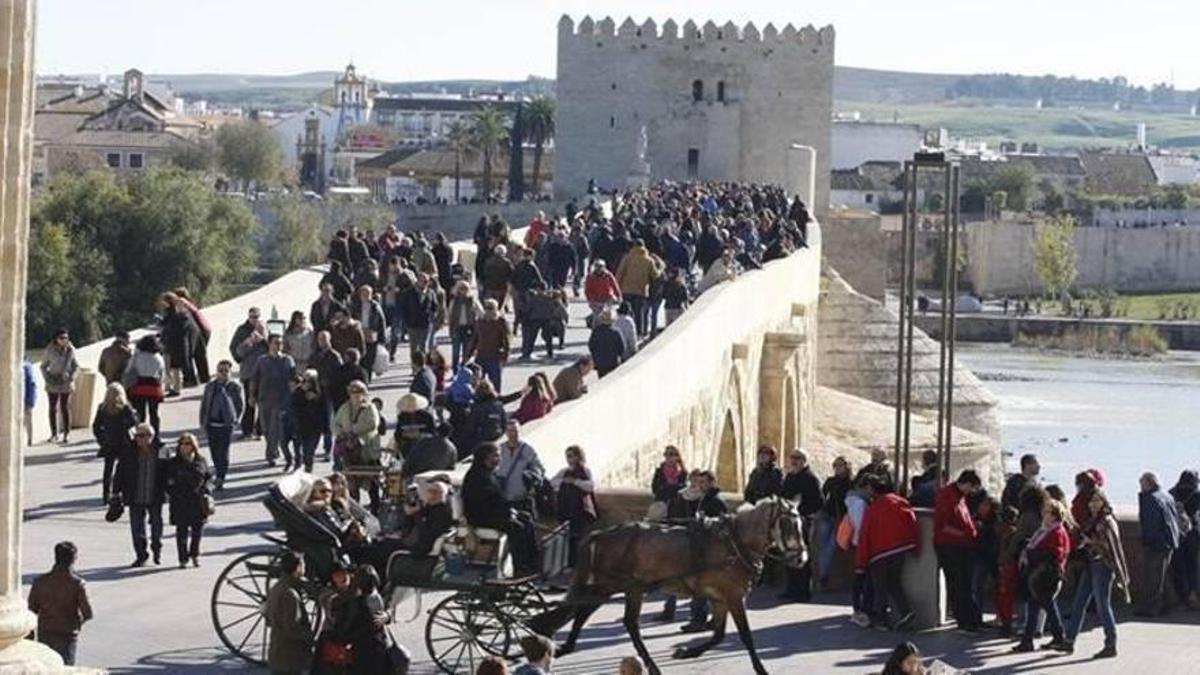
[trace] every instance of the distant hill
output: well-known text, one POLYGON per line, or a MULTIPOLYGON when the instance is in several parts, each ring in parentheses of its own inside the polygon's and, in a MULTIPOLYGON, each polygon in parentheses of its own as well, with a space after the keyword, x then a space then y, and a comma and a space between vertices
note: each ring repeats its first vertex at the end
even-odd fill
MULTIPOLYGON (((859 111, 868 119, 917 123, 925 127, 943 127, 960 136, 977 137, 995 144, 1001 140, 1036 141, 1049 150, 1075 150, 1088 147, 1123 147, 1132 142, 1138 122, 1147 122, 1152 144, 1183 150, 1200 150, 1200 118, 1190 117, 1190 106, 1200 100, 1200 92, 1178 91, 1166 84, 1144 87, 1133 85, 1119 77, 1096 80, 1044 76, 1036 77, 996 74, 938 74, 905 72, 838 66, 834 78, 834 94, 838 111, 859 111), (1041 98, 1046 108, 1037 110, 1034 103, 1041 98), (1115 102, 1122 102, 1123 110, 1113 111, 1115 102)), ((337 71, 318 71, 288 75, 220 74, 152 74, 151 80, 169 84, 178 94, 190 99, 204 98, 216 105, 250 107, 282 111, 297 110, 315 101, 328 100, 337 71)), ((395 94, 431 92, 458 94, 501 91, 522 95, 554 94, 554 80, 531 77, 524 80, 508 81, 477 79, 379 83, 386 90, 395 94)))

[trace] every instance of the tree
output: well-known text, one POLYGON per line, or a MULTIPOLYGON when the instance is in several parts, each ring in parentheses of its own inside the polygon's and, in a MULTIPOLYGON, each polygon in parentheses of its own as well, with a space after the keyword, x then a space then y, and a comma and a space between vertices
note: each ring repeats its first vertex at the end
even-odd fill
POLYGON ((212 170, 216 164, 217 150, 212 138, 203 138, 194 142, 181 141, 173 144, 169 157, 172 164, 185 170, 207 172, 212 170))
POLYGON ((296 199, 281 199, 275 201, 275 206, 278 210, 278 218, 273 232, 264 238, 263 254, 268 261, 281 269, 288 270, 320 262, 323 252, 322 229, 323 219, 319 209, 310 203, 296 199))
POLYGON ((242 280, 255 266, 257 254, 252 244, 257 223, 244 202, 217 195, 202 175, 175 168, 154 168, 118 182, 109 171, 57 176, 33 207, 30 228, 34 235, 31 249, 28 336, 34 345, 42 343, 56 324, 79 327, 81 335, 96 337, 113 328, 130 328, 142 325, 152 316, 159 293, 183 285, 203 303, 221 299, 226 284, 242 280), (64 271, 76 280, 63 279, 64 271), (46 253, 34 251, 43 246, 46 253))
POLYGON ((1070 313, 1071 298, 1069 291, 1077 276, 1077 252, 1075 248, 1075 237, 1076 221, 1069 215, 1060 215, 1043 224, 1037 226, 1034 243, 1034 260, 1037 273, 1050 297, 1060 296, 1064 311, 1070 313))
POLYGON ((105 277, 110 263, 104 253, 80 243, 82 237, 73 234, 68 226, 36 219, 31 224, 28 267, 26 330, 31 339, 30 346, 44 346, 57 328, 66 327, 80 344, 89 343, 102 338, 109 326, 100 313, 107 294, 105 277))
POLYGON ((541 164, 545 144, 553 139, 555 132, 556 101, 548 96, 540 96, 531 100, 524 110, 527 137, 533 144, 532 187, 537 193, 541 192, 540 176, 541 164))
POLYGON ((485 106, 474 113, 471 118, 471 130, 472 146, 482 156, 483 190, 485 199, 492 194, 493 182, 493 163, 495 158, 503 153, 504 147, 508 137, 507 119, 502 112, 492 106, 485 106))
POLYGON ((446 136, 449 146, 455 152, 454 203, 460 202, 461 169, 462 161, 471 155, 474 150, 472 142, 472 129, 460 120, 455 120, 448 127, 446 136))
POLYGON ((254 121, 246 121, 223 125, 217 133, 217 155, 219 166, 225 173, 241 182, 242 191, 249 191, 251 183, 267 183, 275 178, 282 160, 282 152, 278 139, 270 129, 254 121))
POLYGON ((1033 180, 1030 173, 1023 168, 1005 168, 999 172, 988 181, 989 192, 1006 192, 1006 208, 1021 212, 1027 208, 1033 180))

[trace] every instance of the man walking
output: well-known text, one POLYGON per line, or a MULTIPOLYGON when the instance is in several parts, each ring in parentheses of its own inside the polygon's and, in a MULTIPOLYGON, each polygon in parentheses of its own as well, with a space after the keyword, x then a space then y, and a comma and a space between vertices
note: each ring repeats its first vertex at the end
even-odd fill
POLYGON ((1147 471, 1140 477, 1139 512, 1143 558, 1141 583, 1134 588, 1140 589, 1139 607, 1135 614, 1140 617, 1154 617, 1163 612, 1165 578, 1172 557, 1180 542, 1177 511, 1173 499, 1161 488, 1156 474, 1147 471))
POLYGON ((283 414, 290 399, 292 379, 295 375, 295 364, 291 356, 282 353, 283 338, 279 335, 271 335, 268 342, 268 352, 258 360, 254 377, 262 427, 266 437, 266 457, 269 467, 275 467, 281 444, 284 440, 283 423, 283 414))
POLYGON ((76 648, 80 629, 83 624, 93 618, 93 612, 89 601, 85 583, 73 570, 77 555, 77 548, 72 542, 62 541, 54 546, 55 563, 51 571, 38 577, 33 583, 28 598, 28 608, 38 616, 37 631, 38 641, 48 646, 61 656, 65 665, 72 666, 76 664, 76 648))
POLYGON ((255 384, 254 377, 258 360, 267 351, 265 323, 261 322, 259 308, 251 307, 248 311, 247 321, 237 327, 230 343, 230 352, 239 369, 239 376, 245 395, 246 405, 241 421, 242 438, 257 437, 261 430, 257 417, 255 384))
POLYGON ((239 422, 245 408, 245 398, 242 386, 238 381, 231 378, 232 362, 228 360, 221 360, 217 365, 217 373, 205 387, 199 414, 199 426, 205 430, 215 471, 214 490, 222 491, 229 464, 229 452, 233 431, 239 422))

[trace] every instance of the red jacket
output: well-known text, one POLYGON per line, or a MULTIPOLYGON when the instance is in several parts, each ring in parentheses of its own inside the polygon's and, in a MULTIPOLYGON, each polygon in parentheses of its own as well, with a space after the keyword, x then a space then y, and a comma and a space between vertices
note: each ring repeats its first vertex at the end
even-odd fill
MULTIPOLYGON (((1040 555, 1045 555, 1053 559, 1058 565, 1060 569, 1065 571, 1066 563, 1070 549, 1071 542, 1065 526, 1061 523, 1056 527, 1043 535, 1042 539, 1035 541, 1031 538, 1027 553, 1031 554, 1036 551, 1040 555)), ((1026 558, 1033 558, 1038 556, 1028 554, 1026 558)), ((1040 533, 1035 533, 1035 537, 1040 533)))
POLYGON ((591 273, 586 277, 585 288, 585 296, 588 302, 600 304, 619 301, 622 297, 620 288, 614 275, 607 270, 600 274, 591 273))
POLYGON ((918 545, 918 531, 915 513, 906 499, 894 493, 888 493, 875 498, 865 512, 859 536, 859 541, 856 556, 856 568, 863 571, 871 563, 890 556, 916 550, 918 545))
POLYGON ((965 494, 952 482, 941 488, 937 493, 935 505, 934 545, 947 545, 970 546, 977 540, 978 533, 968 507, 965 494))

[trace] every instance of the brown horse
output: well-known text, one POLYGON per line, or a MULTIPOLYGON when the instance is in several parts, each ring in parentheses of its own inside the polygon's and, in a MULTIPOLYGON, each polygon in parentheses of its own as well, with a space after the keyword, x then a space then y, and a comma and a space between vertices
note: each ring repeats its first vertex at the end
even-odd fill
POLYGON ((717 519, 687 524, 629 523, 592 533, 580 545, 577 567, 569 593, 561 606, 527 622, 530 629, 548 636, 573 620, 571 631, 560 653, 573 651, 581 629, 592 614, 612 596, 625 593, 624 625, 632 638, 637 652, 653 675, 660 672, 646 650, 638 623, 645 594, 659 589, 679 597, 706 597, 712 601, 713 637, 699 644, 677 647, 674 658, 695 658, 724 640, 727 614, 732 616, 741 639, 748 650, 756 673, 767 673, 756 652, 746 613, 745 600, 761 570, 762 562, 771 546, 781 551, 784 561, 791 566, 803 565, 807 555, 798 513, 790 501, 771 498, 717 519))

